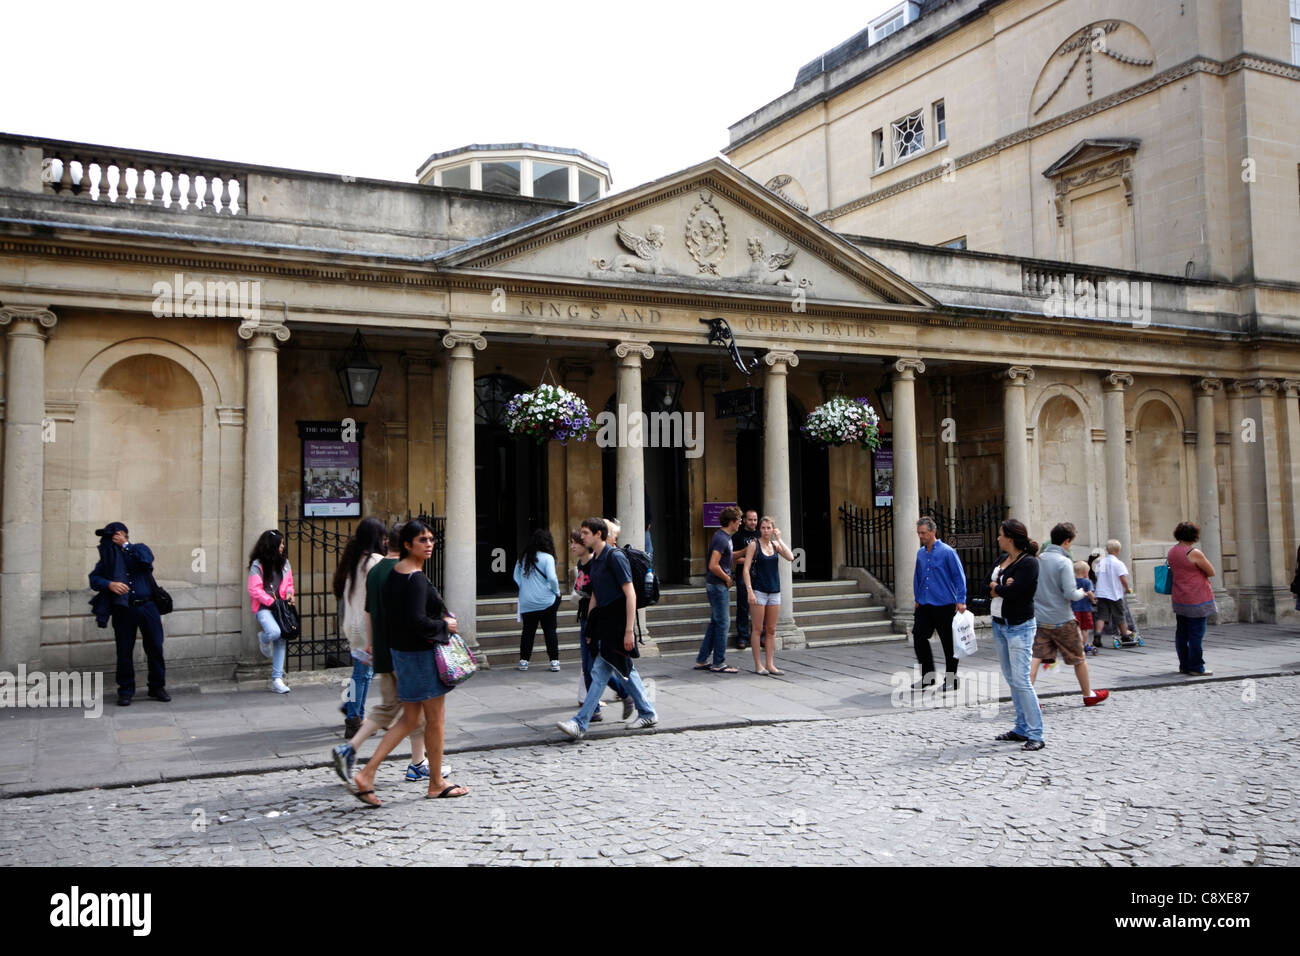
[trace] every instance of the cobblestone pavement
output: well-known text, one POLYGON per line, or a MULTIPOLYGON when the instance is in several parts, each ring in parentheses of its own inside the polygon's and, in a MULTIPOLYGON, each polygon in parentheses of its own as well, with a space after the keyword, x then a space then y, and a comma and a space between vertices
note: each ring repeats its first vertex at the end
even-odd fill
POLYGON ((1288 676, 1125 692, 1098 708, 1083 709, 1074 697, 1044 702, 1048 748, 1033 754, 991 739, 1011 725, 1010 705, 930 708, 844 719, 666 734, 645 733, 573 744, 539 745, 456 755, 453 779, 471 786, 469 797, 435 803, 422 799, 424 787, 403 782, 398 761, 381 770, 378 790, 386 806, 369 810, 347 794, 331 770, 299 770, 0 800, 0 863, 30 865, 180 864, 184 865, 333 864, 720 865, 861 863, 1294 865, 1300 861, 1300 747, 1300 677, 1288 676))

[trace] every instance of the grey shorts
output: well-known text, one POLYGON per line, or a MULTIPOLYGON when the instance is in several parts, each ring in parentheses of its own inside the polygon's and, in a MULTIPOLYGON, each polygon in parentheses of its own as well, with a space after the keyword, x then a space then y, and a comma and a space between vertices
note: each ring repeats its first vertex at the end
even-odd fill
POLYGON ((1094 620, 1104 626, 1108 624, 1114 627, 1117 632, 1122 632, 1126 629, 1124 604, 1122 599, 1117 601, 1098 597, 1096 609, 1094 613, 1094 620))

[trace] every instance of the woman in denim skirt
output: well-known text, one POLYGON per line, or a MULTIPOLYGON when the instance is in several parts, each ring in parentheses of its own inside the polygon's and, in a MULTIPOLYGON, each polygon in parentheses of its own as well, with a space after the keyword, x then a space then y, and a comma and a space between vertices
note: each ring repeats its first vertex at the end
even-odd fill
POLYGON ((427 796, 434 798, 460 797, 468 794, 468 788, 446 781, 441 774, 444 742, 445 696, 452 688, 440 681, 433 645, 447 643, 456 629, 456 619, 446 608, 437 589, 421 570, 433 554, 435 534, 423 521, 413 520, 404 525, 399 539, 401 558, 384 583, 382 598, 389 623, 390 647, 403 715, 386 733, 366 767, 353 776, 356 798, 371 807, 382 805, 374 793, 375 772, 392 749, 418 725, 422 710, 425 720, 425 741, 431 775, 427 796))
POLYGON ((1037 626, 1034 614, 1034 600, 1038 579, 1037 543, 1029 539, 1024 524, 1012 518, 1002 522, 997 541, 1004 554, 992 571, 990 587, 993 634, 1002 673, 1010 687, 1017 720, 1013 729, 994 738, 1000 741, 1022 742, 1022 750, 1035 751, 1044 748, 1042 713, 1030 676, 1033 642, 1037 626))

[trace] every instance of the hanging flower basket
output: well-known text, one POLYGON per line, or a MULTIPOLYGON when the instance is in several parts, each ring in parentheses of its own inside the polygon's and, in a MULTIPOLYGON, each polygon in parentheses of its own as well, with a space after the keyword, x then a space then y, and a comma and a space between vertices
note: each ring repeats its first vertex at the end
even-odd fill
POLYGON ((515 395, 506 405, 506 419, 510 433, 534 439, 539 445, 555 439, 565 445, 570 438, 582 441, 595 429, 587 404, 578 395, 562 387, 543 383, 531 391, 515 395))
POLYGON ((878 425, 879 417, 866 398, 850 398, 843 396, 836 396, 811 411, 801 429, 804 434, 824 447, 835 447, 856 443, 866 450, 876 449, 881 443, 878 425))

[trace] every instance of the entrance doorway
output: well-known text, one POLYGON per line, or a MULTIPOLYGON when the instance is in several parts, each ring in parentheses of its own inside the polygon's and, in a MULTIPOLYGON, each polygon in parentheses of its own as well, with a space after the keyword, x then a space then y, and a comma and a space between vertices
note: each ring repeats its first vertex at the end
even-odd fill
MULTIPOLYGON (((643 447, 645 506, 652 539, 654 568, 661 581, 670 584, 685 583, 689 577, 689 513, 686 480, 685 449, 679 444, 675 447, 643 447)), ((617 517, 617 447, 607 447, 602 450, 603 515, 617 517)), ((663 403, 663 395, 650 381, 643 381, 643 410, 647 416, 653 411, 674 411, 663 403)), ((614 415, 617 411, 617 394, 606 403, 605 410, 614 415)), ((645 541, 633 541, 621 536, 620 545, 630 544, 644 549, 645 541)))
MULTIPOLYGON (((831 543, 832 524, 830 510, 828 452, 805 437, 798 426, 807 416, 801 405, 794 397, 788 397, 787 413, 790 429, 788 435, 790 478, 791 528, 782 529, 783 537, 792 548, 803 548, 805 570, 794 575, 797 580, 828 580, 832 577, 831 543)), ((763 513, 763 413, 760 399, 758 412, 737 418, 736 464, 738 504, 742 509, 752 507, 763 513)))
POLYGON ((548 527, 548 464, 545 447, 510 433, 506 425, 505 406, 515 394, 528 390, 523 382, 501 373, 476 378, 475 444, 476 549, 477 589, 480 596, 514 592, 513 566, 535 527, 548 527))

